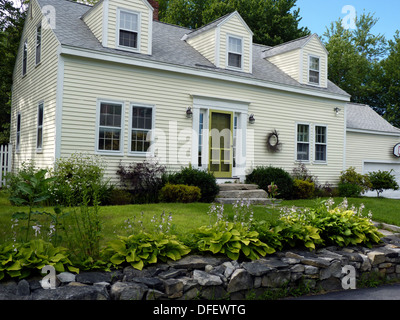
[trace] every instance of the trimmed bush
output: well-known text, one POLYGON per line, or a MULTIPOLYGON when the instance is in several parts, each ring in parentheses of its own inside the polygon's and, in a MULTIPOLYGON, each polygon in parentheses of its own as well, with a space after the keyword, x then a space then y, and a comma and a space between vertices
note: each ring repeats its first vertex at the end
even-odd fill
POLYGON ((314 182, 307 181, 295 179, 294 182, 294 195, 296 199, 310 199, 314 197, 315 190, 315 186, 314 182))
POLYGON ((345 171, 341 171, 340 181, 338 186, 339 188, 339 196, 344 197, 360 197, 362 193, 366 192, 371 186, 370 182, 367 175, 364 175, 357 173, 355 167, 351 167, 345 171))
POLYGON ((187 203, 196 202, 200 200, 201 196, 201 192, 200 188, 194 186, 180 185, 174 185, 168 183, 161 189, 160 194, 160 200, 163 202, 174 202, 187 203))
POLYGON ((216 182, 216 178, 210 173, 203 171, 195 169, 191 167, 184 168, 179 172, 170 174, 168 175, 164 175, 164 182, 167 183, 179 185, 180 184, 191 186, 195 186, 201 189, 201 197, 199 201, 200 202, 210 203, 214 201, 219 192, 219 187, 216 182))
POLYGON ((291 199, 293 195, 293 180, 289 173, 284 170, 280 168, 276 168, 271 166, 265 167, 260 166, 255 168, 251 173, 246 176, 246 183, 257 184, 261 188, 267 192, 268 192, 268 187, 272 182, 279 187, 279 194, 276 198, 291 199))

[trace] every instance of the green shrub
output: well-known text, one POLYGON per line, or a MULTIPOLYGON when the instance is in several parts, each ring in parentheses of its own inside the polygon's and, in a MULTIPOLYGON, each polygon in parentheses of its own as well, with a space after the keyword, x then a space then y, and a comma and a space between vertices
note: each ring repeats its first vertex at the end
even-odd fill
POLYGON ((55 180, 50 189, 55 203, 66 206, 77 206, 85 202, 93 203, 95 201, 102 203, 107 203, 111 188, 108 181, 104 181, 105 163, 100 157, 76 153, 67 158, 61 158, 56 161, 53 169, 50 174, 55 180))
POLYGON ((219 186, 217 185, 215 177, 210 173, 201 170, 195 169, 191 167, 184 168, 179 172, 166 175, 163 176, 165 183, 176 184, 181 184, 191 186, 195 186, 201 189, 201 195, 200 202, 210 203, 214 201, 219 192, 219 186))
POLYGON ((377 192, 377 196, 380 197, 380 194, 385 190, 393 189, 394 190, 398 190, 399 186, 394 175, 392 173, 393 169, 392 171, 380 171, 380 170, 376 172, 370 172, 368 175, 369 180, 371 184, 371 188, 370 189, 375 191, 377 192))
POLYGON ((113 267, 118 267, 122 265, 129 265, 138 270, 142 270, 144 266, 157 263, 159 259, 165 263, 168 259, 179 260, 183 256, 189 253, 190 249, 173 236, 167 235, 162 233, 158 234, 151 234, 140 232, 127 237, 119 236, 117 240, 109 242, 107 247, 103 251, 103 257, 105 261, 110 261, 109 265, 113 267))
POLYGON ((108 205, 116 206, 121 205, 127 205, 133 203, 133 198, 132 194, 128 191, 123 189, 116 188, 111 191, 108 201, 108 205))
POLYGON ((357 173, 355 167, 351 167, 345 171, 342 171, 341 173, 339 185, 339 196, 344 197, 360 197, 361 193, 365 193, 371 186, 370 182, 367 175, 364 175, 357 173))
POLYGON ((167 183, 160 191, 160 200, 164 202, 170 202, 189 203, 196 202, 200 200, 201 196, 201 192, 200 188, 194 186, 180 185, 175 185, 167 183))
POLYGON ((363 192, 363 188, 360 186, 356 184, 350 183, 344 183, 340 182, 338 185, 339 196, 341 197, 354 198, 360 197, 362 192, 363 192))
POLYGON ((246 183, 257 184, 261 188, 267 192, 268 192, 268 186, 273 182, 279 189, 279 193, 278 198, 288 199, 292 199, 293 187, 293 180, 289 173, 282 169, 270 166, 268 167, 258 167, 254 169, 251 173, 246 176, 246 183))
POLYGON ((214 254, 223 254, 233 260, 238 260, 241 254, 245 257, 252 260, 259 259, 259 255, 263 256, 276 252, 273 248, 264 243, 259 240, 257 232, 249 230, 248 228, 240 223, 227 223, 223 221, 220 221, 211 227, 200 227, 195 233, 197 249, 202 252, 209 251, 214 254))
POLYGON ((297 199, 310 199, 314 197, 315 190, 315 186, 314 182, 312 182, 301 180, 296 179, 295 178, 293 187, 294 191, 294 197, 297 199))
POLYGON ((46 265, 50 265, 54 267, 57 272, 63 272, 67 269, 72 272, 78 272, 79 270, 73 266, 68 256, 68 249, 61 247, 55 247, 50 243, 40 240, 31 240, 30 242, 22 243, 4 244, 0 245, 0 280, 6 276, 22 278, 26 278, 32 274, 37 273, 46 265))

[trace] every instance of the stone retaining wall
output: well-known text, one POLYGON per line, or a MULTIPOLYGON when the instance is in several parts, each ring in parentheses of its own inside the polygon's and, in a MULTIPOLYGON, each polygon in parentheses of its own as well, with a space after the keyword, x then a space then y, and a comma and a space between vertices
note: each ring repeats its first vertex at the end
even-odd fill
POLYGON ((364 273, 377 272, 385 275, 390 279, 400 279, 400 239, 395 236, 383 238, 384 244, 371 249, 360 247, 351 247, 347 248, 329 247, 312 252, 297 250, 290 250, 277 253, 255 261, 240 262, 212 256, 187 256, 179 261, 150 266, 140 272, 130 267, 112 272, 84 272, 77 275, 67 272, 57 274, 57 288, 45 290, 41 286, 39 277, 18 281, 11 280, 0 282, 0 300, 149 300, 178 299, 182 300, 203 299, 245 299, 250 292, 254 298, 261 297, 265 291, 284 286, 296 286, 302 281, 312 288, 328 291, 342 290, 343 266, 352 265, 356 270, 358 280, 364 273))

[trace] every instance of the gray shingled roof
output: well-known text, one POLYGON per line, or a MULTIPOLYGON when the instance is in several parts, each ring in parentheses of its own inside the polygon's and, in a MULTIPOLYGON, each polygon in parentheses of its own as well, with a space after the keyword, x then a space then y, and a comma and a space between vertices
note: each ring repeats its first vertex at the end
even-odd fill
POLYGON ((347 129, 366 130, 371 131, 375 131, 379 132, 400 134, 400 129, 393 126, 376 112, 369 106, 367 105, 351 103, 347 103, 347 129))
POLYGON ((277 46, 271 47, 264 51, 264 57, 266 58, 270 57, 287 52, 301 48, 306 44, 313 35, 309 35, 298 39, 287 42, 277 46))
POLYGON ((349 97, 347 93, 328 80, 328 88, 319 88, 299 83, 270 62, 263 58, 263 52, 271 47, 255 44, 253 46, 253 73, 247 73, 234 71, 218 68, 187 43, 181 40, 183 36, 191 32, 191 29, 185 28, 164 23, 158 21, 154 21, 153 28, 153 51, 152 56, 115 49, 105 47, 104 48, 81 18, 91 7, 90 6, 67 0, 37 0, 41 7, 48 5, 54 6, 56 13, 56 28, 53 30, 61 45, 108 53, 117 54, 122 56, 140 58, 145 60, 162 62, 178 66, 182 66, 194 68, 201 70, 210 70, 220 74, 240 76, 244 78, 271 82, 299 88, 305 88, 316 91, 341 95, 349 97))

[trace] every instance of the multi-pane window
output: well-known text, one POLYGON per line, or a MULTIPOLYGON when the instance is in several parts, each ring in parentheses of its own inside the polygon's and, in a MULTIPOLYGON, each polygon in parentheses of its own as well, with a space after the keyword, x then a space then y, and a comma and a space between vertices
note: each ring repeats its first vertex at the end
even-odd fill
POLYGON ((36 146, 37 150, 41 150, 43 146, 43 128, 44 110, 44 105, 42 101, 38 106, 37 126, 37 144, 36 146))
POLYGON ((17 120, 16 137, 16 150, 18 151, 20 150, 20 146, 21 130, 21 115, 19 112, 17 115, 17 120))
POLYGON ((139 15, 135 13, 132 13, 124 11, 119 11, 119 30, 118 45, 121 46, 130 48, 134 49, 138 49, 139 25, 139 15))
POLYGON ((131 152, 138 152, 143 153, 148 152, 151 145, 151 137, 150 135, 153 128, 153 107, 132 106, 131 143, 131 152))
POLYGON ((41 59, 41 44, 42 32, 42 28, 40 24, 37 28, 36 37, 36 65, 40 63, 41 59))
POLYGON ((27 72, 27 61, 28 51, 28 47, 27 40, 24 41, 23 50, 22 67, 22 75, 24 76, 27 72))
POLYGON ((324 126, 316 126, 315 129, 315 161, 326 162, 327 160, 327 128, 324 126))
POLYGON ((243 47, 242 40, 243 39, 230 36, 228 38, 228 66, 230 67, 242 69, 243 47))
POLYGON ((310 56, 309 59, 309 82, 313 84, 319 84, 320 80, 320 60, 319 58, 310 56))
POLYGON ((122 111, 123 107, 122 104, 116 103, 111 103, 102 102, 100 105, 99 133, 98 140, 98 151, 121 151, 122 122, 122 111))
POLYGON ((297 160, 300 161, 309 161, 310 141, 310 126, 305 124, 298 124, 297 129, 297 160))

